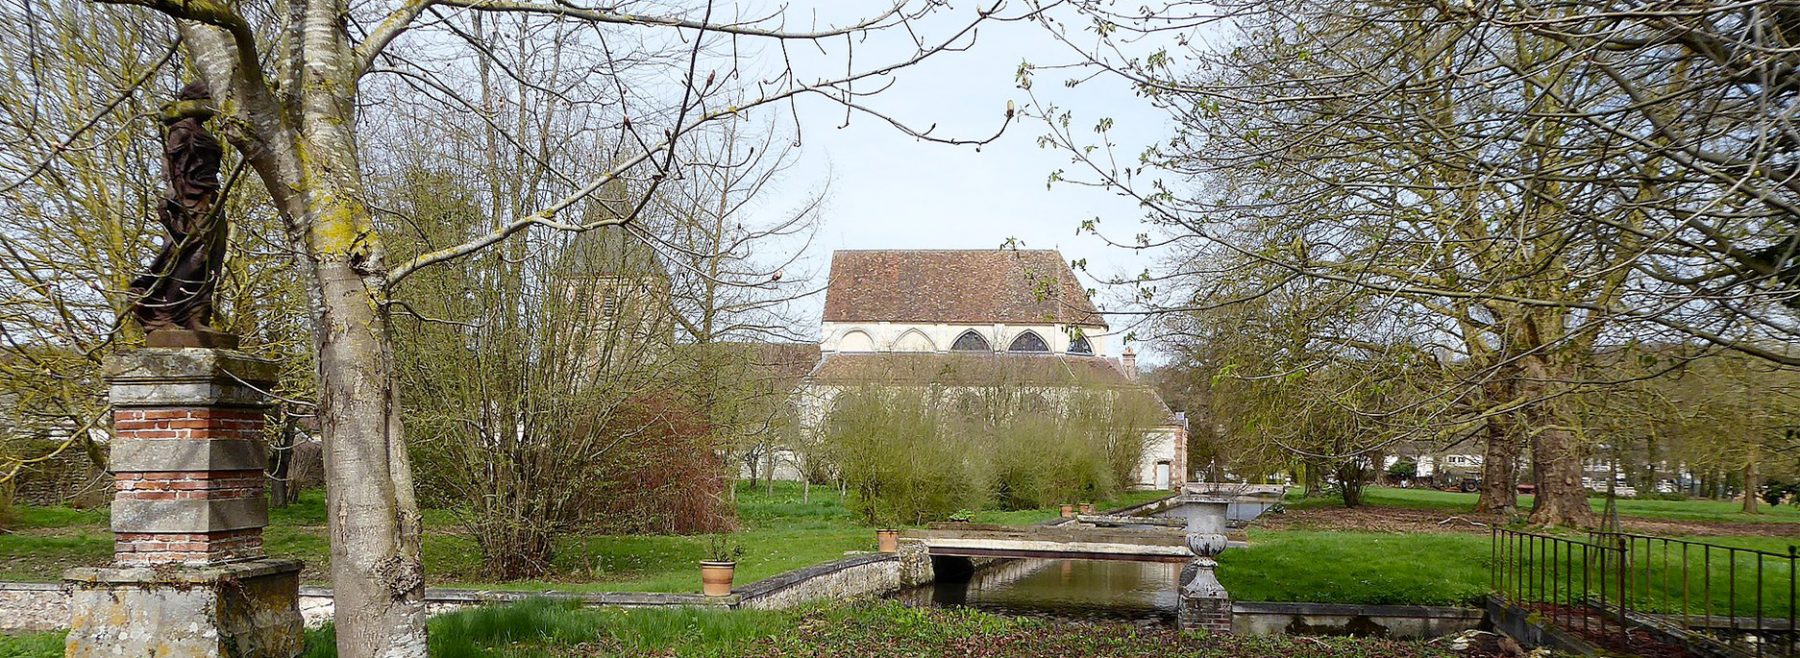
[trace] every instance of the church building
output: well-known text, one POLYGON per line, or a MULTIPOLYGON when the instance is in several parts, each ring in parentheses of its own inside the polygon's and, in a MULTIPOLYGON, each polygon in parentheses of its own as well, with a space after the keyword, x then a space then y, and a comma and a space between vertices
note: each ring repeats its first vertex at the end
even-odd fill
POLYGON ((1145 449, 1133 488, 1176 488, 1185 480, 1186 444, 1185 418, 1170 411, 1152 389, 1137 380, 1135 357, 1129 348, 1115 354, 1117 340, 1066 261, 1057 250, 841 250, 833 253, 821 330, 820 360, 799 386, 802 425, 821 423, 837 393, 856 386, 932 387, 937 390, 984 387, 1028 390, 1067 400, 1075 389, 1106 391, 1112 400, 1126 400, 1154 411, 1154 422, 1146 430, 1145 449))

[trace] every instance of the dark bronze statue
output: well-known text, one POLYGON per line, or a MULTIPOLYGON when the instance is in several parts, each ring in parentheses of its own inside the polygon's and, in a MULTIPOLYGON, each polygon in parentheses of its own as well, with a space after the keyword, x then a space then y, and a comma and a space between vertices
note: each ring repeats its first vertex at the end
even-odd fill
POLYGON ((132 313, 148 334, 169 330, 211 333, 213 297, 225 253, 228 226, 219 209, 221 144, 203 125, 212 115, 209 88, 198 80, 183 87, 175 102, 163 107, 162 118, 166 131, 163 153, 166 188, 158 218, 169 233, 148 273, 130 283, 134 304, 132 313))

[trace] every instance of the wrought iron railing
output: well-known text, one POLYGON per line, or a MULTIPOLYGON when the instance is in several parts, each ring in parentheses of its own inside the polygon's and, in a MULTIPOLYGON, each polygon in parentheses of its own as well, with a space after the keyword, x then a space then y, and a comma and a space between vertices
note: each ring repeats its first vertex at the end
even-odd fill
POLYGON ((1653 640, 1686 645, 1700 653, 1789 658, 1800 656, 1800 636, 1796 622, 1796 571, 1800 551, 1790 545, 1785 553, 1712 543, 1615 532, 1590 532, 1584 537, 1559 536, 1496 528, 1492 532, 1491 576, 1493 592, 1505 602, 1533 611, 1546 621, 1605 645, 1628 647, 1653 640))

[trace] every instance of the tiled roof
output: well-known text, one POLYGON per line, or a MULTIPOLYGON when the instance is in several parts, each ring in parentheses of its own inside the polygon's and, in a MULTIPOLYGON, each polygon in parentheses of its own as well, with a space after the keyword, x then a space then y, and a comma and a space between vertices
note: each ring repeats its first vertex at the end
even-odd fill
POLYGON ((1112 389, 1142 397, 1165 415, 1172 415, 1154 390, 1126 376, 1111 360, 1101 357, 991 353, 833 353, 827 355, 807 379, 808 384, 822 386, 976 386, 1091 387, 1112 389))
POLYGON ((823 318, 828 322, 896 322, 972 324, 1030 324, 1061 323, 1101 327, 1107 326, 1070 268, 1057 250, 839 250, 833 256, 823 318))

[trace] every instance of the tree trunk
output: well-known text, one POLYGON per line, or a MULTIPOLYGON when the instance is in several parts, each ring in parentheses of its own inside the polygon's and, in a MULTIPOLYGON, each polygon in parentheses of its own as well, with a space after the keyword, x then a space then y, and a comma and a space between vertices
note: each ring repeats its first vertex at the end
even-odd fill
POLYGON ((322 433, 337 647, 341 658, 425 658, 427 648, 418 514, 408 457, 403 444, 385 312, 385 270, 379 236, 367 204, 354 132, 357 67, 342 21, 345 9, 339 0, 292 2, 290 25, 299 31, 291 60, 274 65, 289 84, 274 94, 255 59, 225 31, 183 20, 179 25, 195 66, 204 73, 228 115, 215 120, 256 171, 280 212, 297 255, 296 274, 311 277, 308 293, 317 359, 318 416, 322 433))
POLYGON ((268 466, 270 506, 277 508, 285 508, 293 501, 293 495, 290 489, 291 468, 294 446, 294 432, 291 418, 284 410, 280 415, 276 444, 271 452, 268 466))
POLYGON ((1746 514, 1759 514, 1760 475, 1756 468, 1757 454, 1753 449, 1744 465, 1743 471, 1744 489, 1742 512, 1746 514))
POLYGON ((1536 481, 1534 504, 1529 520, 1530 524, 1539 526, 1594 527, 1596 519, 1581 481, 1582 471, 1579 450, 1571 433, 1564 429, 1551 425, 1538 432, 1532 443, 1532 458, 1536 481))
POLYGON ((1496 415, 1488 418, 1486 424, 1486 444, 1482 468, 1482 482, 1475 512, 1502 515, 1509 515, 1516 512, 1517 496, 1519 445, 1506 416, 1496 415))
POLYGON ((328 530, 331 542, 331 578, 335 593, 335 621, 339 655, 349 658, 391 658, 425 655, 423 571, 419 555, 419 517, 413 497, 410 467, 400 434, 385 319, 378 309, 379 289, 370 289, 348 263, 320 262, 315 270, 325 293, 318 326, 320 414, 327 481, 328 530))

